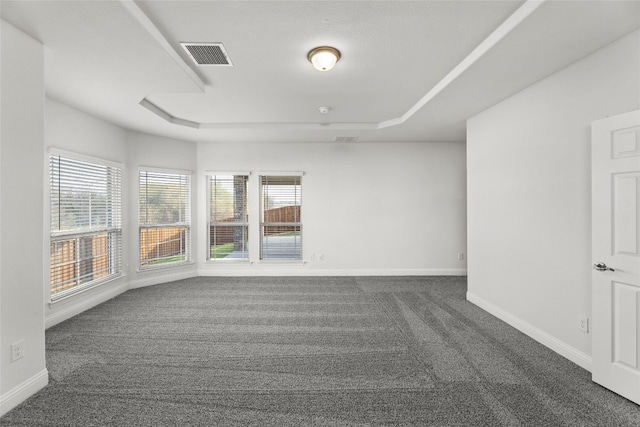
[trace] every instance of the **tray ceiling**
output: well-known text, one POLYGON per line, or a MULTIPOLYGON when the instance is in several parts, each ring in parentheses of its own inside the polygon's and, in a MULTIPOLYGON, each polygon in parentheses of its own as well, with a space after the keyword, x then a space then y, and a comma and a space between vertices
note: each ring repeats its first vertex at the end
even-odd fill
POLYGON ((460 141, 465 139, 465 119, 640 27, 640 2, 578 1, 471 1, 122 1, 2 1, 2 18, 45 44, 46 95, 129 129, 193 141, 352 141, 460 141), (233 66, 197 66, 181 43, 221 45, 233 66), (306 59, 310 49, 323 45, 335 46, 343 56, 331 72, 317 72, 306 59), (331 107, 327 114, 319 113, 320 106, 331 107))

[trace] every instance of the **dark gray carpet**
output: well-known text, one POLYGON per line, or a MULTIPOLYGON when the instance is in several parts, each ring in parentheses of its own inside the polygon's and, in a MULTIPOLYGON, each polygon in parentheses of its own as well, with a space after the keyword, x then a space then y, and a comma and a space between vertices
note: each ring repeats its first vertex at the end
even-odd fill
POLYGON ((590 382, 590 374, 464 300, 466 281, 460 277, 383 277, 379 278, 196 278, 130 291, 46 331, 46 346, 50 385, 0 419, 1 426, 193 426, 226 425, 288 426, 417 425, 462 426, 640 426, 640 407, 590 382))

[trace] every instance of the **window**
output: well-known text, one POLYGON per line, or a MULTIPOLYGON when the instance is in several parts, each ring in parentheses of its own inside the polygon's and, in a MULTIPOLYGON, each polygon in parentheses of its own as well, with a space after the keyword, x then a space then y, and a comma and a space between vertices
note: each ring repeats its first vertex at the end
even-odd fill
POLYGON ((122 272, 122 247, 121 204, 122 166, 107 162, 97 161, 86 161, 59 155, 50 155, 50 292, 52 301, 86 288, 120 276, 122 272))
POLYGON ((208 260, 249 260, 248 239, 247 187, 248 175, 219 174, 221 175, 208 175, 209 214, 208 233, 208 260))
POLYGON ((139 170, 139 213, 140 269, 146 269, 183 263, 190 261, 190 225, 191 220, 190 183, 190 174, 182 173, 160 172, 148 170, 139 170))
POLYGON ((301 190, 301 176, 260 176, 261 188, 261 214, 260 231, 261 241, 260 251, 262 260, 275 259, 302 260, 301 190))

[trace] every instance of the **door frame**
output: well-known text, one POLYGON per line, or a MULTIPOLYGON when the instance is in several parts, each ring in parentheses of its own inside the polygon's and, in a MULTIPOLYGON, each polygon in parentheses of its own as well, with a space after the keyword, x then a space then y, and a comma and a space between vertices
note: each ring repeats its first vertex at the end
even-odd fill
MULTIPOLYGON (((640 256, 640 239, 636 237, 634 253, 620 249, 617 231, 615 210, 619 200, 625 201, 626 197, 616 199, 616 191, 621 191, 616 178, 623 174, 640 172, 640 109, 592 122, 591 138, 592 150, 592 240, 592 312, 591 316, 592 372, 593 381, 640 405, 640 256), (622 151, 616 152, 615 138, 628 134, 636 135, 617 141, 624 141, 620 145, 622 151), (608 269, 597 271, 595 263, 605 263, 608 269), (629 145, 631 151, 625 151, 629 145)), ((638 180, 633 188, 640 192, 638 180)), ((627 224, 628 215, 622 223, 627 224)), ((640 210, 636 210, 636 216, 640 214, 640 210)))

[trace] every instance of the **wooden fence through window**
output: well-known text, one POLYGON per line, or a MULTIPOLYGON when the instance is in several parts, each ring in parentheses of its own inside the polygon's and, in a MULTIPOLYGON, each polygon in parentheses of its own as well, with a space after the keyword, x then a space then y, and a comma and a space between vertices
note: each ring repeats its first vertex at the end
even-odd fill
POLYGON ((177 226, 175 227, 152 227, 140 229, 140 254, 141 266, 157 263, 186 255, 186 248, 187 226, 177 226))
POLYGON ((108 233, 101 234, 87 235, 64 239, 54 240, 50 242, 50 286, 52 294, 57 293, 81 284, 104 277, 109 275, 109 238, 108 233))

